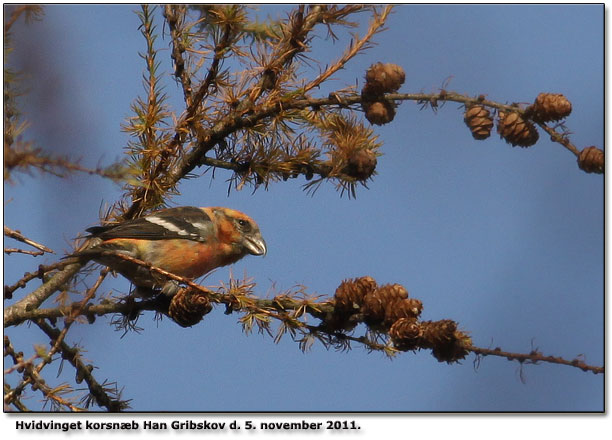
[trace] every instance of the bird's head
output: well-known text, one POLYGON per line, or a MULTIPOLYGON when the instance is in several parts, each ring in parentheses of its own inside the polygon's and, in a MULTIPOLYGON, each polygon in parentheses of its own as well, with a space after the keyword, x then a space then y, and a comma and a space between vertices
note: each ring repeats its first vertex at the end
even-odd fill
POLYGON ((220 228, 219 235, 222 240, 235 245, 241 253, 255 255, 265 255, 267 252, 267 245, 261 234, 260 230, 256 222, 247 215, 241 212, 227 208, 214 208, 213 211, 218 220, 218 224, 220 228))

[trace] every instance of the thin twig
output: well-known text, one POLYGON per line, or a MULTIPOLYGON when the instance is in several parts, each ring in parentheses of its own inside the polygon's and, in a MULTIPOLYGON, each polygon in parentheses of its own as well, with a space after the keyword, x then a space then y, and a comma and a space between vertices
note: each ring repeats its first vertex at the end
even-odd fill
POLYGON ((183 53, 185 49, 183 44, 180 39, 185 15, 184 6, 172 5, 165 5, 163 14, 169 26, 172 43, 172 48, 171 57, 174 62, 174 75, 180 80, 183 90, 185 103, 189 106, 192 101, 191 96, 192 92, 190 72, 185 67, 186 62, 183 57, 183 53))
POLYGON ((103 281, 110 270, 106 268, 101 271, 101 272, 98 278, 92 287, 88 289, 83 299, 79 302, 73 305, 69 314, 64 318, 64 327, 54 340, 53 345, 46 358, 36 366, 35 372, 39 374, 46 365, 51 362, 51 358, 59 349, 76 317, 80 315, 87 302, 95 296, 95 293, 103 281))
POLYGON ((577 157, 581 156, 580 155, 580 150, 574 145, 570 141, 568 137, 561 134, 554 130, 554 128, 550 127, 543 123, 538 123, 539 126, 550 135, 551 141, 556 142, 562 145, 570 151, 577 157))
POLYGON ((13 366, 9 367, 4 370, 4 375, 6 375, 12 373, 12 372, 20 369, 25 368, 26 365, 33 365, 34 361, 40 357, 41 356, 37 353, 33 355, 28 359, 19 358, 19 359, 15 358, 14 360, 16 361, 13 366))
POLYGON ((69 401, 63 398, 58 395, 58 390, 67 390, 68 386, 61 386, 56 389, 49 387, 44 380, 34 368, 33 365, 23 361, 23 357, 22 353, 17 353, 6 336, 4 337, 4 347, 5 355, 10 355, 14 363, 19 363, 24 367, 23 374, 23 379, 15 388, 4 394, 4 404, 13 404, 22 393, 26 386, 31 385, 33 389, 40 390, 47 399, 53 402, 57 405, 66 407, 73 411, 83 411, 83 408, 78 407, 69 401))
POLYGON ((193 96, 193 100, 188 106, 184 120, 187 121, 191 120, 195 114, 199 106, 202 102, 207 94, 211 86, 214 82, 218 74, 219 66, 224 54, 226 53, 233 31, 233 27, 228 24, 224 26, 223 35, 219 44, 215 46, 214 55, 212 62, 205 79, 198 88, 196 92, 193 96))
POLYGON ((582 369, 584 371, 590 371, 596 374, 602 374, 605 372, 604 367, 594 366, 589 365, 577 358, 572 360, 568 360, 555 356, 544 356, 541 352, 534 350, 527 354, 510 352, 504 351, 499 348, 492 349, 482 348, 474 346, 465 347, 476 354, 484 356, 490 355, 495 356, 504 357, 510 360, 516 360, 521 363, 526 362, 536 364, 539 362, 545 362, 570 366, 582 369))
POLYGON ((5 149, 4 165, 7 171, 14 169, 28 172, 31 167, 58 177, 65 177, 66 173, 81 172, 91 175, 95 175, 117 181, 123 179, 126 175, 119 163, 113 164, 105 168, 99 166, 94 169, 83 166, 64 157, 54 157, 44 153, 41 148, 33 148, 29 145, 15 144, 11 148, 5 149))
POLYGON ((385 23, 387 18, 391 11, 393 6, 388 4, 383 10, 380 15, 376 15, 369 27, 364 37, 353 43, 346 51, 339 60, 330 66, 314 80, 312 81, 304 87, 304 93, 317 87, 339 70, 343 68, 347 62, 364 49, 373 36, 381 30, 385 23))
POLYGON ((14 284, 10 286, 4 286, 4 299, 11 299, 13 292, 19 288, 24 288, 28 282, 34 279, 38 278, 44 281, 45 274, 53 270, 60 269, 70 264, 70 261, 64 260, 60 261, 50 265, 39 265, 38 270, 34 272, 26 272, 23 277, 14 284))
MULTIPOLYGON (((9 394, 13 396, 11 403, 15 408, 21 412, 30 412, 31 410, 24 405, 21 401, 15 394, 14 389, 12 389, 5 381, 4 386, 4 394, 5 396, 9 394)), ((5 412, 8 411, 5 406, 5 412)))
POLYGON ((51 249, 24 236, 21 232, 17 230, 13 230, 6 226, 4 226, 4 235, 22 242, 31 246, 43 252, 54 253, 51 249))
MULTIPOLYGON (((62 340, 58 345, 58 350, 61 351, 63 359, 67 360, 74 366, 77 371, 77 377, 85 381, 89 389, 90 394, 95 400, 98 406, 106 408, 110 411, 115 412, 128 408, 128 402, 121 400, 119 395, 115 398, 110 396, 107 389, 95 379, 91 373, 92 367, 84 363, 77 348, 70 347, 62 340)), ((55 340, 59 339, 60 332, 52 327, 43 320, 39 320, 35 323, 43 330, 51 340, 55 340)))
POLYGON ((4 309, 4 323, 5 327, 22 322, 21 316, 29 311, 37 309, 43 302, 57 291, 66 285, 79 271, 84 264, 77 262, 72 262, 62 270, 56 273, 47 281, 41 286, 26 296, 21 300, 10 306, 4 309))
POLYGON ((18 248, 4 248, 4 253, 8 255, 15 253, 28 254, 26 255, 39 256, 44 255, 44 251, 40 251, 26 250, 18 248))

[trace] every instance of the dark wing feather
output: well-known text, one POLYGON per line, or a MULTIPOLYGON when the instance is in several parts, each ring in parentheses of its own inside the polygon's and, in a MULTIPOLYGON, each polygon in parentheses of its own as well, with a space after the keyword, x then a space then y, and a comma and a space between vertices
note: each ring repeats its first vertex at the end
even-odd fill
POLYGON ((193 207, 180 207, 161 210, 140 218, 128 221, 115 225, 91 227, 87 229, 92 235, 105 240, 120 238, 147 239, 153 240, 179 238, 200 241, 206 241, 206 237, 213 231, 214 226, 209 216, 199 208, 193 207))

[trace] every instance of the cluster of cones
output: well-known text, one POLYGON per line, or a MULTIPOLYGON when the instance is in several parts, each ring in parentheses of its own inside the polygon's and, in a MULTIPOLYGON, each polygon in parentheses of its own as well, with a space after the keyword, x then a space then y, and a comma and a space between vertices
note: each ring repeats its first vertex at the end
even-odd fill
POLYGON ((394 103, 384 97, 384 93, 392 93, 398 90, 405 80, 405 72, 401 67, 395 64, 379 62, 371 66, 366 73, 366 82, 361 92, 362 98, 362 106, 367 120, 372 124, 381 125, 391 122, 395 115, 394 103))
MULTIPOLYGON (((534 123, 543 123, 557 121, 568 117, 572 110, 571 102, 562 94, 540 93, 532 104, 527 107, 522 113, 511 111, 498 111, 498 117, 497 130, 501 137, 513 146, 530 147, 538 141, 539 135, 534 123)), ((464 121, 471 131, 473 137, 479 141, 489 137, 494 124, 493 118, 489 110, 481 104, 467 105, 464 115, 464 121)), ((604 152, 599 148, 592 146, 584 149, 578 157, 578 164, 580 168, 589 173, 604 173, 604 152)))
POLYGON ((455 322, 450 320, 432 321, 418 321, 423 308, 422 301, 409 297, 407 290, 399 284, 390 284, 379 286, 373 278, 367 276, 343 281, 337 289, 334 298, 334 311, 325 319, 325 324, 330 328, 338 330, 349 330, 362 321, 372 329, 388 333, 396 349, 404 351, 420 349, 431 349, 433 354, 439 361, 454 362, 464 358, 468 354, 471 341, 468 335, 458 330, 455 322))
MULTIPOLYGON (((523 111, 498 111, 497 118, 497 131, 501 137, 513 146, 530 147, 538 141, 539 135, 535 125, 561 120, 569 116, 572 110, 572 104, 564 95, 551 93, 540 93, 532 104, 523 111)), ((401 67, 395 64, 377 62, 368 69, 365 77, 366 81, 361 93, 362 99, 362 106, 367 120, 372 124, 381 125, 391 122, 395 116, 395 106, 393 102, 385 97, 386 93, 396 92, 405 81, 405 72, 401 67)), ((480 103, 475 102, 466 106, 464 121, 469 128, 474 138, 478 140, 483 140, 489 137, 494 125, 494 118, 488 108, 480 103)), ((604 151, 594 146, 584 148, 578 157, 578 164, 581 169, 589 173, 604 173, 604 151)), ((352 167, 356 170, 365 170, 374 169, 371 165, 373 158, 367 158, 368 166, 359 165, 352 167)), ((356 171, 359 176, 370 176, 372 172, 356 171)), ((358 163, 364 158, 357 158, 358 163)))
MULTIPOLYGON (((368 276, 343 281, 337 289, 334 298, 334 310, 325 318, 324 325, 329 329, 335 331, 351 330, 360 322, 379 332, 388 333, 395 348, 402 351, 422 349, 430 349, 436 359, 450 363, 464 358, 469 352, 471 340, 467 334, 457 329, 457 323, 451 320, 429 321, 420 321, 419 317, 423 309, 422 302, 414 298, 410 298, 406 289, 397 283, 378 286, 374 279, 368 276)), ((183 327, 190 327, 200 322, 213 308, 207 294, 188 287, 180 289, 170 302, 167 314, 178 324, 183 327)))
MULTIPOLYGON (((563 94, 540 93, 533 104, 527 107, 523 113, 499 111, 498 118, 497 130, 501 137, 514 146, 528 147, 536 143, 539 137, 534 122, 542 123, 561 120, 571 113, 572 105, 563 94)), ((466 107, 464 118, 465 123, 470 129, 474 138, 480 140, 488 138, 494 125, 493 118, 487 108, 479 104, 473 104, 466 107)))

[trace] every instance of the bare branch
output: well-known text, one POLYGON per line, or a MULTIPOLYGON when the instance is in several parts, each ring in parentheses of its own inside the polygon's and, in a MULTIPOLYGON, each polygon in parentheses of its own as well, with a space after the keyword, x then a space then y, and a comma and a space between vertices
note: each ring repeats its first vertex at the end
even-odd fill
POLYGON ((83 265, 80 263, 71 263, 62 270, 54 274, 50 279, 37 289, 32 292, 16 303, 4 309, 4 323, 5 327, 12 325, 16 323, 23 322, 22 316, 28 312, 36 309, 48 298, 58 290, 62 288, 79 272, 83 265))
POLYGON ((40 251, 26 250, 18 248, 4 248, 4 252, 8 255, 12 253, 18 253, 30 255, 35 256, 39 256, 44 255, 44 252, 40 251))
POLYGON ((28 282, 34 279, 38 278, 44 281, 47 273, 57 269, 60 269, 70 264, 70 261, 63 260, 58 262, 51 265, 39 265, 38 270, 34 272, 26 272, 23 277, 12 286, 4 286, 4 299, 11 299, 13 292, 19 288, 24 288, 28 282))
POLYGON ((596 374, 604 374, 606 368, 602 367, 589 365, 577 358, 572 360, 568 360, 555 356, 544 356, 541 352, 534 350, 527 354, 519 353, 514 353, 501 350, 501 348, 490 349, 473 346, 469 346, 469 350, 478 355, 487 356, 489 355, 494 356, 504 357, 511 361, 516 360, 520 362, 521 364, 526 362, 536 364, 539 362, 544 362, 575 367, 583 370, 584 371, 590 371, 596 374))
POLYGON ((4 226, 4 235, 22 242, 36 248, 44 253, 45 252, 50 253, 54 253, 54 251, 45 246, 25 237, 20 231, 13 230, 6 226, 4 226))

